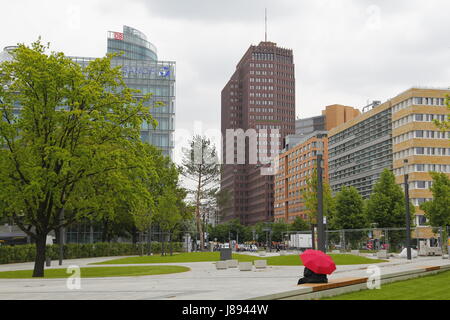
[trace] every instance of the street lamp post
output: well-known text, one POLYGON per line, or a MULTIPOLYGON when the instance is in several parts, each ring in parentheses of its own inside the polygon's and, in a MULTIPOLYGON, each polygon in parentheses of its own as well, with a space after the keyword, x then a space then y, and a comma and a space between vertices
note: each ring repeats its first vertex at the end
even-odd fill
POLYGON ((318 239, 318 250, 325 252, 324 226, 323 219, 323 194, 322 159, 322 147, 317 152, 317 173, 318 181, 317 192, 318 208, 317 217, 318 239))
POLYGON ((409 184, 408 179, 409 177, 407 171, 406 173, 408 160, 406 158, 404 161, 405 166, 404 167, 405 172, 404 173, 405 194, 406 208, 406 242, 407 256, 407 260, 411 260, 411 256, 410 235, 411 233, 410 228, 410 223, 411 225, 410 218, 410 210, 409 206, 410 202, 409 195, 409 184))

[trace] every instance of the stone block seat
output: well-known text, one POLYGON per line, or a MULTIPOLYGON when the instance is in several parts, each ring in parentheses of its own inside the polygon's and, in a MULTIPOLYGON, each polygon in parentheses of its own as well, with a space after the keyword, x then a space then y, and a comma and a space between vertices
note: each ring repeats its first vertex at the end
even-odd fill
POLYGON ((228 268, 227 263, 226 261, 217 261, 216 264, 216 269, 219 270, 227 269, 228 268))
POLYGON ((240 262, 239 265, 239 270, 242 271, 252 271, 253 266, 252 262, 240 262))
POLYGON ((227 266, 229 268, 237 268, 238 266, 238 260, 226 260, 227 266))
POLYGON ((255 268, 259 269, 263 269, 267 267, 267 260, 255 260, 254 262, 255 268))

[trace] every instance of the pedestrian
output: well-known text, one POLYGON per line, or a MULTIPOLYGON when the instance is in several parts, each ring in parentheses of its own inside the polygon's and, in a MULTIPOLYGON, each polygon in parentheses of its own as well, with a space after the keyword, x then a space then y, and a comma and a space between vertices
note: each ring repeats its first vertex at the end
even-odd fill
POLYGON ((300 278, 298 282, 298 284, 311 283, 328 283, 327 275, 325 274, 320 274, 316 273, 309 269, 310 268, 305 267, 304 270, 303 278, 300 278))
POLYGON ((331 274, 336 270, 336 266, 332 258, 321 251, 317 250, 307 250, 301 254, 300 253, 300 258, 305 266, 304 271, 303 278, 299 279, 298 284, 311 283, 328 283, 327 274, 331 274))

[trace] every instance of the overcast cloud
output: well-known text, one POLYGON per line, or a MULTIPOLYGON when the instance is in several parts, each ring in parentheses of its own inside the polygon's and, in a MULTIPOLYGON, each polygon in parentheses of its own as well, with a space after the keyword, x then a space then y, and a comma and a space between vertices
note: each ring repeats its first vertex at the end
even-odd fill
POLYGON ((450 4, 449 0, 301 0, 229 0, 225 1, 207 0, 143 0, 121 1, 115 0, 63 1, 35 1, 18 0, 2 2, 2 10, 0 46, 14 45, 18 42, 32 43, 39 36, 52 43, 52 48, 71 56, 103 56, 106 50, 106 34, 108 30, 121 31, 123 25, 129 25, 145 33, 158 48, 159 59, 177 61, 177 104, 176 129, 194 130, 193 121, 201 121, 203 129, 220 129, 220 92, 235 69, 236 65, 249 46, 264 40, 264 7, 268 9, 268 40, 275 42, 280 46, 293 49, 296 68, 296 113, 300 118, 318 115, 325 106, 336 103, 362 108, 368 100, 386 100, 415 85, 445 87, 450 86, 450 20, 448 16, 450 4))

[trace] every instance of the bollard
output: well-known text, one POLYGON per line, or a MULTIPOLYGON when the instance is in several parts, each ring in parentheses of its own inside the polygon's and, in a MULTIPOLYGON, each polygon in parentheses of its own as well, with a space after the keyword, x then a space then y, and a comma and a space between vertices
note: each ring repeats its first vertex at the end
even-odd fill
POLYGON ((231 260, 232 258, 232 249, 230 248, 221 248, 220 251, 220 260, 231 260))
POLYGON ((51 259, 48 255, 46 258, 46 266, 49 267, 51 266, 51 259))

